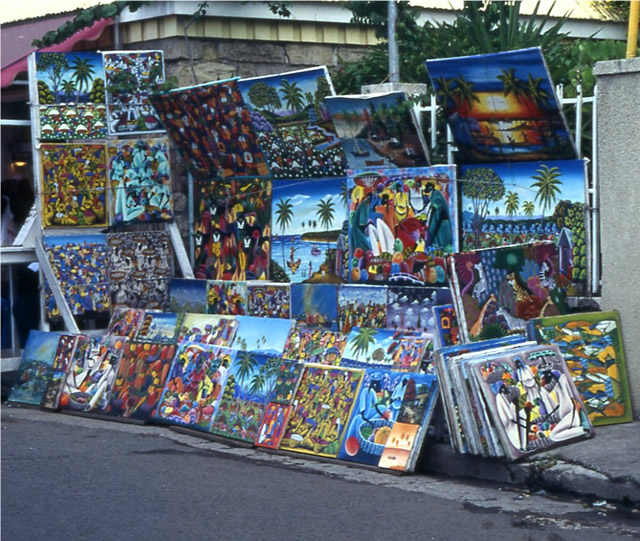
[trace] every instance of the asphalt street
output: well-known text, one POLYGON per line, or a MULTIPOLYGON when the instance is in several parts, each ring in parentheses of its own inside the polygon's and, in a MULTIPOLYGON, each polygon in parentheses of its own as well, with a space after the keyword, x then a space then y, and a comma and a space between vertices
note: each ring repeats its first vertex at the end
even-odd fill
POLYGON ((543 494, 529 494, 493 485, 470 484, 424 475, 399 476, 341 465, 317 462, 301 456, 283 456, 211 442, 158 427, 130 425, 5 406, 1 408, 2 487, 2 541, 145 540, 311 540, 487 540, 502 539, 535 541, 640 539, 640 522, 634 516, 603 507, 553 498, 543 494))

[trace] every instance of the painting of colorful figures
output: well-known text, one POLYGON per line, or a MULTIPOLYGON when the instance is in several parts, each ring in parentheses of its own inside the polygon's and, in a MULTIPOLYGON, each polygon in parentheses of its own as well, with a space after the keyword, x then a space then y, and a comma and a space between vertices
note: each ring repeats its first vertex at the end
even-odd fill
POLYGON ((157 344, 138 342, 129 342, 125 347, 125 351, 119 366, 109 404, 104 412, 110 415, 143 420, 150 420, 156 408, 164 388, 176 351, 177 346, 173 344, 157 344))
POLYGON ((347 337, 347 344, 340 365, 355 368, 368 368, 372 367, 385 368, 401 371, 409 371, 414 372, 419 369, 427 347, 432 345, 432 340, 429 340, 425 334, 413 332, 397 331, 386 329, 376 329, 361 327, 354 327, 347 337))
POLYGON ((281 318, 290 319, 290 288, 289 284, 279 284, 275 283, 265 284, 258 282, 252 282, 247 284, 248 294, 248 306, 247 313, 252 316, 259 317, 281 318))
POLYGON ((387 324, 388 328, 395 330, 416 331, 424 333, 433 333, 435 329, 435 323, 432 312, 434 306, 451 303, 452 299, 450 288, 398 286, 389 286, 388 291, 387 324))
POLYGON ((169 158, 169 141, 166 137, 156 139, 111 140, 108 145, 108 168, 111 191, 111 225, 160 221, 170 221, 173 217, 173 201, 171 187, 171 174, 169 158))
POLYGON ((158 343, 176 343, 183 315, 178 313, 147 311, 136 336, 136 340, 140 341, 158 343))
POLYGON ((271 181, 253 179, 251 180, 217 180, 208 184, 196 185, 195 261, 194 272, 196 279, 232 280, 237 281, 267 279, 269 264, 271 228, 271 181))
POLYGON ((306 365, 299 386, 293 401, 293 410, 281 442, 280 449, 327 457, 336 458, 340 449, 347 421, 350 417, 363 375, 362 370, 312 365, 306 365))
POLYGON ((223 346, 230 346, 233 341, 238 325, 238 321, 231 317, 223 317, 216 315, 208 315, 196 313, 186 313, 183 317, 179 334, 179 342, 191 342, 223 346))
POLYGON ((42 227, 103 227, 107 225, 107 214, 106 191, 107 182, 106 165, 106 146, 101 144, 41 144, 40 151, 42 170, 42 227))
POLYGON ((273 356, 282 355, 289 334, 294 323, 291 319, 266 318, 262 318, 250 316, 236 316, 235 318, 238 323, 238 328, 232 344, 233 348, 238 350, 256 352, 273 356))
POLYGON ((540 242, 460 253, 450 256, 450 267, 453 278, 454 296, 458 305, 456 310, 465 342, 499 337, 509 334, 524 334, 528 320, 539 317, 563 314, 567 312, 564 290, 559 269, 557 247, 551 242, 540 242))
POLYGON ((455 170, 454 166, 435 166, 427 168, 389 169, 365 169, 349 171, 348 182, 349 212, 349 248, 350 276, 352 282, 399 283, 422 285, 447 285, 443 256, 454 251, 457 244, 455 170))
POLYGON ((521 162, 461 167, 462 249, 468 250, 514 244, 539 240, 552 240, 558 245, 560 273, 567 280, 567 294, 576 295, 584 293, 587 277, 587 258, 586 247, 588 235, 585 229, 585 201, 586 196, 585 163, 582 159, 547 162, 521 162))
POLYGON ((345 161, 340 142, 324 102, 325 98, 334 94, 332 83, 326 67, 322 66, 292 72, 239 80, 238 85, 248 109, 261 146, 266 155, 270 170, 274 179, 297 179, 342 176, 345 171, 345 161))
POLYGON ((86 340, 86 336, 69 334, 62 334, 59 338, 52 364, 52 371, 40 404, 42 408, 53 409, 57 409, 59 404, 59 400, 65 378, 73 360, 76 346, 81 341, 86 340))
POLYGON ((472 163, 508 161, 561 160, 577 158, 577 154, 558 101, 540 47, 512 51, 427 61, 426 66, 440 103, 444 109, 458 149, 457 162, 472 163))
POLYGON ((150 100, 166 130, 181 153, 184 161, 196 181, 208 181, 212 178, 247 177, 267 177, 269 171, 255 133, 249 112, 245 106, 235 80, 226 80, 154 94, 150 96, 150 100))
POLYGON ((124 307, 114 308, 106 334, 126 337, 133 340, 144 318, 145 312, 144 310, 124 307))
POLYGON ((64 384, 60 398, 60 408, 67 409, 85 412, 103 413, 108 406, 120 361, 128 342, 127 338, 108 335, 91 337, 78 343, 75 350, 73 360, 66 378, 64 384))
POLYGON ((106 79, 106 95, 109 135, 115 135, 161 131, 162 127, 155 111, 149 101, 149 94, 160 89, 165 81, 163 51, 156 51, 114 51, 103 53, 104 68, 106 79))
POLYGON ((436 348, 445 347, 460 344, 460 333, 458 321, 454 305, 452 304, 444 304, 432 308, 436 332, 436 348))
POLYGON ((359 394, 345 432, 344 440, 338 456, 339 459, 377 466, 392 428, 398 417, 408 383, 412 379, 409 375, 377 368, 370 368, 365 371, 359 394))
POLYGON ((565 362, 557 346, 536 346, 527 350, 506 355, 502 358, 472 363, 471 369, 480 382, 480 388, 486 400, 507 457, 513 460, 569 442, 590 437, 594 431, 584 406, 572 381, 565 362))
POLYGON ((417 129, 412 105, 402 90, 388 93, 337 96, 327 98, 326 103, 338 134, 350 169, 359 169, 367 167, 417 167, 430 165, 422 132, 417 129))
POLYGON ((88 139, 107 138, 107 131, 105 96, 105 75, 102 62, 102 57, 99 53, 83 52, 45 52, 36 54, 36 76, 38 88, 40 140, 88 139))
POLYGON ((207 307, 207 281, 203 280, 172 278, 170 281, 169 292, 170 298, 169 309, 174 312, 185 312, 205 314, 207 307))
POLYGON ((566 362, 572 379, 583 401, 592 424, 596 426, 627 422, 632 420, 630 395, 619 316, 616 311, 607 312, 585 313, 537 319, 530 322, 534 340, 544 344, 554 344, 558 346, 566 362))
POLYGON ((333 330, 337 330, 338 308, 338 286, 335 284, 309 284, 295 283, 291 285, 291 317, 300 323, 312 326, 320 326, 333 330))
MULTIPOLYGON (((53 236, 46 235, 41 238, 55 276, 67 303, 73 315, 83 315, 89 312, 107 312, 110 306, 108 288, 108 259, 105 235, 75 235, 53 236)), ((54 313, 57 309, 52 293, 47 299, 47 312, 54 313)))
POLYGON ((207 280, 207 314, 230 315, 245 315, 248 297, 247 286, 246 282, 221 281, 215 280, 207 280))
POLYGON ((438 382, 435 375, 423 374, 405 374, 399 384, 405 387, 400 409, 395 422, 388 435, 384 449, 377 467, 410 472, 414 471, 435 406, 438 395, 438 382))
POLYGON ((214 434, 252 443, 257 439, 259 426, 263 413, 273 394, 282 362, 279 356, 271 356, 243 351, 239 351, 229 369, 226 382, 220 403, 211 425, 211 432, 214 434))
POLYGON ((342 284, 338 290, 338 330, 347 335, 353 327, 364 326, 381 329, 387 327, 387 319, 386 315, 388 299, 386 286, 366 286, 342 284))
POLYGON ((221 399, 229 368, 235 357, 236 351, 217 346, 187 342, 180 345, 153 419, 165 423, 183 425, 207 432, 221 399))
POLYGON ((273 229, 272 246, 272 257, 273 263, 281 266, 289 282, 340 282, 339 273, 344 252, 344 238, 341 234, 346 220, 345 178, 298 181, 273 181, 272 225, 273 229))
POLYGON ((17 375, 9 397, 9 401, 35 405, 40 405, 53 370, 52 366, 61 334, 32 330, 29 334, 17 375))
POLYGON ((329 330, 319 327, 306 327, 302 325, 295 325, 292 329, 287 339, 284 350, 283 358, 302 362, 336 366, 340 363, 347 341, 347 336, 341 333, 329 330))

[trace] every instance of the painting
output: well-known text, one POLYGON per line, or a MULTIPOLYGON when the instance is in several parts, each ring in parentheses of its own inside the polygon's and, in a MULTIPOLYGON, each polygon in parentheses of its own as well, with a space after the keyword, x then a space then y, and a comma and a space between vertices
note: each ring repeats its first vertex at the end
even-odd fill
POLYGON ((233 342, 231 347, 238 350, 262 353, 273 356, 282 355, 289 334, 294 323, 293 321, 288 319, 266 318, 262 318, 250 316, 236 316, 235 318, 238 324, 238 328, 233 342))
POLYGON ((370 169, 350 170, 347 181, 349 212, 349 271, 351 282, 388 283, 439 286, 448 285, 443 256, 457 250, 457 203, 454 166, 435 166, 430 167, 399 169, 370 169))
POLYGON ((204 344, 186 342, 181 344, 173 364, 153 418, 157 422, 181 425, 203 431, 208 431, 220 401, 230 366, 235 358, 236 352, 227 348, 204 344))
POLYGON ((414 372, 419 370, 428 346, 432 347, 432 340, 428 339, 426 335, 416 332, 396 331, 388 329, 377 329, 362 327, 354 327, 347 336, 347 344, 340 365, 355 368, 366 368, 375 367, 414 372))
POLYGON ((63 386, 59 403, 61 408, 84 412, 104 413, 108 405, 121 358, 128 343, 128 338, 108 335, 91 337, 79 342, 76 347, 71 365, 63 386))
POLYGON ((540 47, 503 52, 426 61, 426 67, 440 104, 443 108, 458 151, 456 163, 478 163, 514 161, 560 160, 577 158, 577 153, 558 101, 540 47))
POLYGON ((65 140, 107 138, 107 129, 105 95, 105 76, 101 54, 91 52, 37 52, 36 57, 36 75, 38 91, 40 140, 65 140))
POLYGON ((507 457, 514 460, 567 443, 590 437, 594 431, 584 406, 572 381, 564 359, 556 346, 535 346, 500 358, 484 362, 480 360, 471 364, 471 369, 480 382, 480 388, 487 402, 507 457))
POLYGON ((251 282, 247 284, 248 294, 248 301, 247 314, 256 317, 283 318, 287 319, 291 317, 290 311, 291 297, 289 284, 272 283, 266 284, 262 284, 259 282, 251 282))
MULTIPOLYGON (((42 242, 57 281, 61 288, 66 301, 73 315, 77 316, 97 312, 107 312, 110 307, 108 288, 108 259, 106 241, 106 235, 86 235, 42 236, 42 242)), ((55 314, 57 309, 53 295, 46 296, 46 310, 48 314, 55 314)))
POLYGON ((370 286, 341 284, 338 290, 338 328, 342 333, 347 334, 355 327, 368 327, 381 329, 387 327, 387 307, 388 301, 387 288, 383 286, 370 286))
POLYGON ((347 421, 350 417, 363 375, 361 370, 315 365, 306 365, 298 389, 293 400, 293 409, 286 429, 281 441, 280 449, 332 458, 336 458, 340 449, 347 421))
POLYGON ((136 335, 136 340, 140 341, 164 344, 171 344, 176 342, 181 325, 183 314, 166 312, 147 311, 136 335))
POLYGON ((436 347, 444 347, 460 344, 460 333, 458 321, 454 305, 452 304, 444 304, 432 308, 436 334, 436 347))
POLYGON ((378 463, 378 467, 388 469, 410 472, 414 471, 425 439, 438 395, 438 384, 436 376, 428 374, 405 374, 400 384, 405 387, 402 403, 395 422, 388 435, 385 447, 378 463))
POLYGON ((75 349, 79 342, 86 340, 86 336, 70 334, 60 334, 51 367, 51 374, 46 386, 40 405, 43 408, 56 410, 58 407, 63 384, 74 357, 75 349))
POLYGON ((346 223, 345 178, 340 178, 319 180, 274 180, 272 184, 273 198, 271 223, 273 228, 272 249, 272 263, 280 265, 288 281, 294 283, 302 282, 321 283, 340 283, 340 271, 344 254, 345 238, 343 227, 346 223))
POLYGON ((173 217, 173 199, 171 185, 171 171, 169 157, 169 141, 166 137, 154 139, 116 139, 109 141, 107 149, 108 159, 108 170, 111 192, 111 225, 165 221, 170 221, 173 217))
POLYGON ((217 280, 207 280, 207 314, 230 315, 245 315, 248 297, 247 286, 247 282, 240 282, 217 280))
POLYGON ((164 310, 169 304, 169 279, 173 274, 173 250, 169 233, 164 231, 137 231, 139 232, 110 233, 106 236, 109 253, 109 283, 111 298, 111 303, 114 307, 125 306, 133 308, 155 309, 164 310))
POLYGON ((585 220, 586 204, 586 164, 584 160, 559 160, 551 162, 518 162, 461 166, 462 249, 469 250, 543 240, 554 241, 558 247, 559 272, 566 283, 568 295, 585 294, 588 264, 587 255, 588 233, 585 220))
POLYGON ((598 426, 632 421, 631 402, 619 315, 615 310, 606 312, 580 313, 563 316, 541 318, 530 321, 533 338, 541 344, 554 344, 558 346, 566 362, 571 378, 581 397, 592 424, 598 426))
POLYGON ((18 370, 17 375, 9 396, 9 401, 33 405, 40 405, 53 370, 53 361, 61 334, 32 330, 29 334, 18 370))
POLYGON ((326 98, 326 105, 330 113, 337 133, 341 141, 349 169, 358 169, 368 167, 418 167, 430 165, 423 136, 417 126, 411 102, 407 98, 403 90, 384 93, 334 96, 326 98))
POLYGON ((40 151, 42 170, 42 227, 104 227, 108 226, 107 217, 106 188, 107 184, 106 161, 106 147, 102 144, 41 144, 40 151))
POLYGON ((122 307, 114 308, 106 334, 128 337, 130 341, 134 339, 145 315, 145 311, 141 309, 122 307))
POLYGON ((270 401, 266 407, 258 428, 258 434, 255 442, 256 446, 274 449, 278 448, 285 431, 291 409, 291 403, 295 394, 304 367, 303 363, 287 360, 281 360, 270 401))
POLYGON ((106 97, 109 135, 122 135, 163 130, 156 113, 149 100, 151 93, 159 90, 165 81, 163 51, 112 51, 103 53, 103 59, 105 75, 106 97))
POLYGON ((123 356, 118 368, 109 404, 104 413, 115 416, 150 421, 159 401, 175 356, 177 347, 175 344, 157 344, 132 341, 125 345, 123 356))
POLYGON ((450 288, 398 286, 393 285, 388 287, 388 299, 387 316, 388 328, 395 330, 415 331, 425 333, 433 333, 435 326, 432 311, 433 306, 451 303, 452 299, 450 288))
POLYGON ((232 343, 239 324, 234 318, 227 317, 223 317, 216 315, 206 315, 198 313, 186 313, 182 319, 181 328, 179 334, 179 342, 190 342, 222 346, 230 346, 232 343))
POLYGON ((449 256, 453 283, 453 294, 464 342, 492 338, 515 333, 524 334, 527 321, 534 318, 566 313, 565 291, 559 272, 557 247, 551 242, 533 243, 466 252, 449 256))
POLYGON ((176 278, 171 278, 169 285, 169 309, 174 312, 185 312, 205 314, 207 309, 207 281, 203 280, 176 278))
POLYGON ((268 278, 271 235, 271 182, 266 180, 250 179, 246 180, 220 180, 207 184, 196 186, 195 203, 195 254, 194 274, 196 279, 230 280, 234 281, 257 280, 264 280, 268 278))
POLYGON ((196 182, 207 181, 213 178, 246 177, 265 177, 269 175, 269 170, 254 130, 250 114, 245 105, 235 79, 209 83, 192 87, 187 87, 153 94, 149 98, 167 132, 180 152, 185 163, 196 182))
POLYGON ((291 330, 284 348, 283 358, 302 362, 336 366, 339 365, 347 342, 347 336, 339 332, 331 331, 321 327, 307 327, 297 324, 291 330))
POLYGON ((245 442, 254 443, 258 435, 259 424, 265 409, 270 401, 280 371, 281 361, 280 356, 273 356, 243 351, 238 351, 234 360, 230 366, 221 399, 211 426, 211 433, 245 442))
POLYGON ((330 115, 325 105, 325 98, 334 94, 331 80, 325 65, 297 71, 239 80, 238 84, 255 130, 274 179, 294 179, 344 176, 345 158, 330 115))
POLYGON ((337 330, 338 310, 338 284, 321 284, 295 283, 291 285, 291 317, 301 324, 324 327, 333 330, 337 330))

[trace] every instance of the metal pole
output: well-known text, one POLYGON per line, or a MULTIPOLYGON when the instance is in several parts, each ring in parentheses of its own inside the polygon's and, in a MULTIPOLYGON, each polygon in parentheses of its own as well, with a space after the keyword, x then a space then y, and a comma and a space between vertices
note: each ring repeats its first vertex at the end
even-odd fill
POLYGON ((626 54, 626 58, 633 58, 636 56, 636 52, 638 39, 638 30, 640 19, 640 0, 631 0, 628 28, 628 34, 626 54))
POLYGON ((582 85, 578 83, 577 88, 576 115, 576 124, 575 143, 579 158, 582 155, 581 150, 581 142, 582 138, 581 134, 582 130, 582 120, 583 98, 582 85))
POLYGON ((431 148, 433 152, 436 149, 437 141, 437 104, 435 95, 431 94, 430 97, 430 118, 431 140, 431 148))
POLYGON ((592 265, 591 274, 591 288, 592 294, 597 294, 600 290, 600 248, 599 239, 600 235, 599 226, 599 189, 598 166, 598 140, 597 117, 597 85, 595 85, 594 90, 592 110, 592 161, 591 165, 592 169, 591 206, 591 232, 592 236, 591 247, 591 261, 592 265))
POLYGON ((392 83, 399 83, 399 60, 398 47, 396 37, 397 6, 395 0, 388 0, 388 45, 389 67, 389 81, 392 83))

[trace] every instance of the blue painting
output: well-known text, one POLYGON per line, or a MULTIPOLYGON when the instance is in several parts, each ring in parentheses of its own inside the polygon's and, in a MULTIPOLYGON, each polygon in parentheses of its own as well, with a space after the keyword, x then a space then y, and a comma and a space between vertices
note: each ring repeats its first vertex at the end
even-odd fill
POLYGON ((207 309, 207 280, 172 278, 170 282, 170 310, 173 312, 185 312, 205 314, 207 309))
POLYGON ((136 336, 136 340, 140 341, 167 344, 171 344, 176 342, 178 338, 182 316, 182 314, 166 312, 146 312, 143 320, 136 336))
POLYGON ((282 354, 289 334, 294 323, 293 320, 288 319, 270 318, 264 318, 249 316, 236 316, 238 327, 236 334, 231 347, 238 350, 263 353, 263 354, 278 355, 282 354))
POLYGON ((338 308, 338 286, 334 284, 306 284, 298 283, 291 285, 291 317, 300 323, 312 326, 321 326, 333 330, 337 330, 338 308))
POLYGON ((388 299, 387 286, 371 286, 342 284, 338 289, 338 331, 348 334, 353 327, 368 327, 382 329, 387 327, 387 319, 386 315, 388 299))

